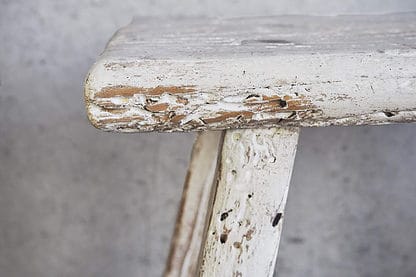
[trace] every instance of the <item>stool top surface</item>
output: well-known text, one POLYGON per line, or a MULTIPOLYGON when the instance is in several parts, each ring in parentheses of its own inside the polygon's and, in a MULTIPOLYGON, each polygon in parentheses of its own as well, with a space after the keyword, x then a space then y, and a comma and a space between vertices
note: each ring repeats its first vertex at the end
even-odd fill
POLYGON ((228 18, 135 18, 131 24, 119 30, 111 39, 86 79, 85 96, 89 118, 94 125, 102 130, 128 132, 141 131, 180 131, 193 130, 266 127, 281 125, 300 126, 324 126, 329 125, 378 124, 392 122, 407 122, 415 120, 416 100, 414 95, 416 87, 416 12, 384 15, 330 16, 305 16, 301 15, 266 17, 228 18))

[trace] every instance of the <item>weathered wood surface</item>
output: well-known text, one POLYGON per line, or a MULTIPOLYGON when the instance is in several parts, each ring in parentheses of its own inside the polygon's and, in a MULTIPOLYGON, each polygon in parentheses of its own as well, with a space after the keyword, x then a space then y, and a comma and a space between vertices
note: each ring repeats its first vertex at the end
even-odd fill
POLYGON ((292 16, 221 19, 159 19, 143 18, 137 19, 114 36, 96 64, 92 67, 86 80, 85 95, 89 119, 98 128, 109 131, 131 132, 142 131, 174 131, 281 126, 315 126, 369 124, 381 124, 393 122, 410 122, 416 120, 416 13, 386 15, 321 17, 311 16, 292 16))
POLYGON ((186 179, 180 207, 176 223, 174 236, 172 240, 170 252, 164 277, 181 277, 196 276, 198 271, 198 261, 204 236, 206 232, 206 228, 207 218, 209 214, 211 194, 214 182, 217 175, 217 164, 220 147, 222 146, 223 136, 223 132, 211 132, 207 131, 199 134, 193 148, 190 165, 186 179))
POLYGON ((293 164, 295 156, 299 130, 298 128, 274 128, 270 129, 252 129, 227 131, 224 140, 221 155, 218 180, 207 235, 203 244, 200 272, 200 276, 272 276, 274 270, 282 228, 282 224, 293 164))

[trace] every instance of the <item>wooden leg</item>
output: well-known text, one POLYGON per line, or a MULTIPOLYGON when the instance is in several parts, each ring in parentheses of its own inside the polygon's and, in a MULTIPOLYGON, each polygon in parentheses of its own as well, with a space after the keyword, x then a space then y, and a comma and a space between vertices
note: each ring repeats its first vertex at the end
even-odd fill
POLYGON ((164 276, 168 277, 191 276, 196 276, 198 271, 198 260, 202 244, 206 230, 207 217, 209 216, 210 204, 210 199, 212 192, 213 184, 216 178, 219 151, 224 137, 224 132, 214 132, 207 131, 199 133, 193 147, 191 160, 184 187, 180 208, 178 214, 167 265, 164 276))
POLYGON ((282 227, 285 206, 296 149, 299 132, 299 128, 272 128, 270 129, 252 129, 227 131, 224 138, 221 133, 205 132, 199 136, 193 150, 191 163, 186 182, 165 276, 252 276, 273 276, 282 227))
POLYGON ((217 187, 207 234, 203 247, 200 271, 200 276, 272 276, 274 270, 282 228, 282 221, 284 217, 284 211, 295 155, 299 132, 298 128, 274 128, 270 129, 252 129, 227 131, 223 145, 217 187))

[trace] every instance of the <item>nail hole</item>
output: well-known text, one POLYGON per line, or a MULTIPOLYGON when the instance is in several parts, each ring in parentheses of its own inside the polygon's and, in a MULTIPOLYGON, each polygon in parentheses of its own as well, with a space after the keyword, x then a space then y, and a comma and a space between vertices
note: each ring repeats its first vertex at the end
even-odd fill
POLYGON ((220 241, 223 245, 227 240, 228 236, 226 233, 222 233, 220 236, 220 241))
POLYGON ((225 213, 222 213, 220 217, 220 221, 221 221, 225 220, 228 216, 228 212, 223 212, 225 213))
POLYGON ((277 213, 277 214, 273 220, 272 225, 273 227, 277 226, 282 216, 282 213, 277 213))
POLYGON ((393 117, 395 114, 393 112, 385 111, 383 112, 386 117, 393 117))
POLYGON ((282 109, 283 108, 287 106, 287 102, 285 100, 279 99, 279 105, 282 109))

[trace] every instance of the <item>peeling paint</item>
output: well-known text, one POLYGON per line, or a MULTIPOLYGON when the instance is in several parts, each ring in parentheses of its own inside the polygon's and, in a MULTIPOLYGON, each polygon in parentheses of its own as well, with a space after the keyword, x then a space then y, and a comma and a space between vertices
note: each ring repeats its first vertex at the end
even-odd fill
MULTIPOLYGON (((390 77, 391 71, 382 70, 384 61, 391 68, 391 61, 384 60, 380 57, 374 57, 374 62, 370 59, 365 66, 358 62, 360 54, 353 54, 353 59, 349 58, 350 66, 363 73, 368 78, 363 78, 355 73, 345 74, 345 79, 332 77, 331 61, 336 66, 348 57, 334 56, 327 62, 328 72, 319 72, 319 80, 314 80, 316 72, 307 68, 312 67, 314 61, 304 64, 306 57, 298 57, 286 64, 285 58, 262 60, 262 64, 270 63, 267 67, 258 68, 248 60, 240 59, 232 63, 253 68, 242 77, 239 70, 237 76, 230 68, 221 72, 228 82, 222 84, 216 73, 205 71, 209 68, 225 68, 227 61, 210 61, 199 63, 198 76, 192 76, 192 72, 184 72, 177 80, 173 77, 168 81, 156 83, 148 82, 146 86, 134 86, 133 82, 142 82, 140 77, 131 78, 125 84, 109 86, 99 83, 99 75, 119 78, 99 63, 93 77, 88 78, 86 86, 86 98, 89 117, 92 122, 101 122, 97 127, 105 130, 126 132, 143 131, 182 131, 193 130, 265 127, 282 126, 316 126, 370 124, 380 124, 416 121, 416 100, 413 95, 416 88, 416 80, 410 76, 396 76, 402 80, 400 84, 390 77), (289 75, 286 79, 279 78, 276 82, 269 73, 275 69, 275 63, 285 64, 286 71, 281 74, 289 74, 296 69, 300 77, 292 81, 289 75), (130 124, 125 118, 133 118, 142 118, 140 124, 130 124), (385 111, 393 112, 395 116, 378 116, 385 111), (257 80, 271 85, 256 84, 257 80), (180 82, 183 83, 199 85, 176 85, 180 82), (255 80, 249 85, 245 79, 255 80), (298 89, 307 86, 307 91, 298 89), (400 98, 395 92, 400 90, 400 98)), ((181 62, 142 62, 141 67, 122 67, 120 74, 131 76, 139 70, 146 70, 140 76, 164 73, 155 70, 166 70, 170 72, 176 68, 182 68, 181 62)), ((395 73, 411 72, 413 64, 406 58, 399 56, 396 67, 408 68, 395 73)))
POLYGON ((89 119, 93 122, 105 122, 98 127, 108 131, 126 132, 159 131, 219 130, 234 128, 269 127, 278 126, 315 126, 369 124, 381 124, 416 121, 416 100, 414 96, 416 89, 416 50, 408 45, 415 44, 416 12, 407 14, 371 16, 353 20, 337 17, 307 17, 303 19, 321 30, 316 33, 304 28, 295 17, 256 17, 254 25, 247 24, 247 19, 220 20, 198 19, 201 24, 193 24, 192 20, 168 20, 163 24, 150 18, 140 22, 136 21, 119 31, 108 44, 100 59, 91 69, 86 80, 85 96, 89 119), (143 118, 140 124, 130 124, 124 120, 106 120, 110 118, 143 118), (332 36, 344 30, 346 21, 351 31, 343 36, 332 36), (211 24, 217 28, 215 34, 200 28, 211 24), (184 47, 183 41, 191 42, 192 47, 184 47), (394 113, 394 116, 385 116, 384 111, 394 113), (238 26, 245 26, 243 34, 238 26), (272 33, 283 37, 270 37, 272 33), (285 36, 298 38, 286 40, 285 36), (282 27, 290 20, 289 27, 282 27), (284 21, 283 25, 274 22, 284 21))
POLYGON ((221 157, 221 165, 215 197, 212 210, 213 215, 210 219, 207 233, 211 234, 203 244, 202 264, 201 268, 202 276, 231 276, 236 270, 247 276, 272 276, 280 237, 281 228, 275 228, 270 222, 270 215, 269 210, 284 210, 295 153, 298 135, 298 128, 281 129, 273 128, 270 129, 234 130, 226 132, 221 157), (249 155, 250 159, 242 159, 244 155, 249 155), (221 230, 221 234, 217 237, 217 230, 221 230), (234 175, 230 172, 238 172, 234 175))
POLYGON ((117 96, 130 97, 136 94, 153 95, 160 95, 164 93, 177 94, 187 93, 195 91, 194 86, 158 86, 151 88, 135 87, 120 85, 118 86, 105 87, 94 95, 97 98, 109 98, 117 96))

